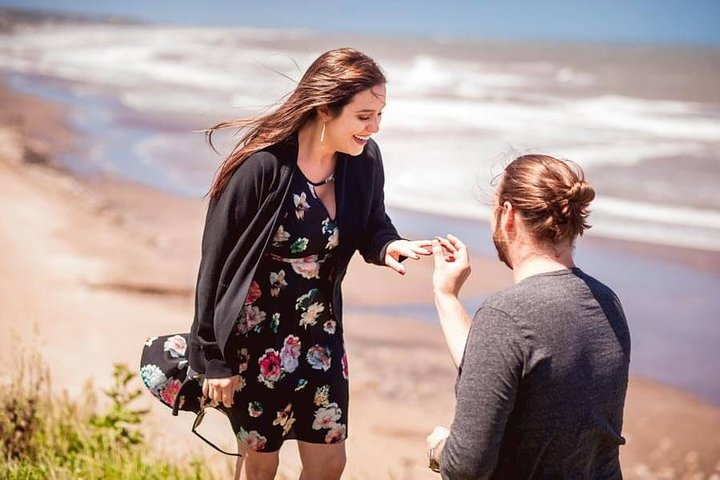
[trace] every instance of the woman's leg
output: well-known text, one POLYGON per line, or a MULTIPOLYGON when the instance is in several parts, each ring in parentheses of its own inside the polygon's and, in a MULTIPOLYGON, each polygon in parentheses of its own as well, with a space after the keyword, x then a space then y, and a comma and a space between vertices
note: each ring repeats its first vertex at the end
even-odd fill
POLYGON ((239 443, 238 446, 238 452, 242 454, 242 457, 238 457, 236 465, 235 480, 274 480, 279 464, 279 451, 271 452, 256 452, 253 450, 247 449, 239 443))
POLYGON ((298 441, 298 446, 303 468, 301 473, 300 480, 339 480, 344 469, 346 461, 345 441, 332 444, 316 444, 302 441, 298 441))

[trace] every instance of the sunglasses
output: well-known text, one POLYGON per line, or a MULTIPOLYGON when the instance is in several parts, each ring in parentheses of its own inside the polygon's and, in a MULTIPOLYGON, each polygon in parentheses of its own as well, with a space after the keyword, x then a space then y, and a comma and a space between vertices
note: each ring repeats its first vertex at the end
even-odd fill
MULTIPOLYGON (((219 447, 212 442, 206 438, 200 433, 197 430, 200 425, 205 417, 206 411, 210 408, 215 408, 213 407, 204 407, 197 415, 193 423, 191 431, 202 440, 217 451, 226 455, 237 457, 242 457, 242 455, 238 453, 232 452, 228 452, 219 447)), ((215 409, 221 413, 225 414, 221 409, 215 409)))

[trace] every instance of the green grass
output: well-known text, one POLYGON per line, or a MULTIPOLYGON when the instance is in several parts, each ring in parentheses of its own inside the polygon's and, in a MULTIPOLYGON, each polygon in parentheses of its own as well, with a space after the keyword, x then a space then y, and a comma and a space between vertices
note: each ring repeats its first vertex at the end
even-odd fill
POLYGON ((52 391, 48 372, 39 355, 26 355, 19 363, 11 377, 0 383, 0 480, 67 479, 93 479, 116 480, 156 479, 203 480, 213 477, 197 458, 182 465, 171 463, 146 440, 139 427, 147 411, 133 407, 141 392, 132 386, 135 375, 124 365, 115 365, 113 372, 113 386, 103 393, 109 398, 109 406, 99 412, 97 397, 91 385, 86 385, 86 395, 78 401, 52 391))

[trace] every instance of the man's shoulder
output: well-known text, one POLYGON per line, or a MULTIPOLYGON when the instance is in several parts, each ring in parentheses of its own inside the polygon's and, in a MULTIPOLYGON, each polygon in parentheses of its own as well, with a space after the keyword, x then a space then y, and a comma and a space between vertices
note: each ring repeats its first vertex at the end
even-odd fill
POLYGON ((534 296, 532 289, 528 289, 526 285, 520 283, 509 287, 493 294, 486 299, 482 304, 481 309, 486 308, 502 312, 511 317, 515 315, 518 310, 522 310, 522 306, 531 301, 534 296))

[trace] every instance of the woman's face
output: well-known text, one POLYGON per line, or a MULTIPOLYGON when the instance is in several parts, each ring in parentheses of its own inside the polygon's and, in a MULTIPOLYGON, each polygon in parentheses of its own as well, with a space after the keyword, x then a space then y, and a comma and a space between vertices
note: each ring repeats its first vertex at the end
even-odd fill
POLYGON ((344 153, 354 156, 359 155, 363 150, 371 135, 379 131, 382 110, 385 106, 386 92, 385 84, 381 84, 355 94, 349 103, 345 105, 340 114, 326 122, 324 142, 335 151, 344 153))

